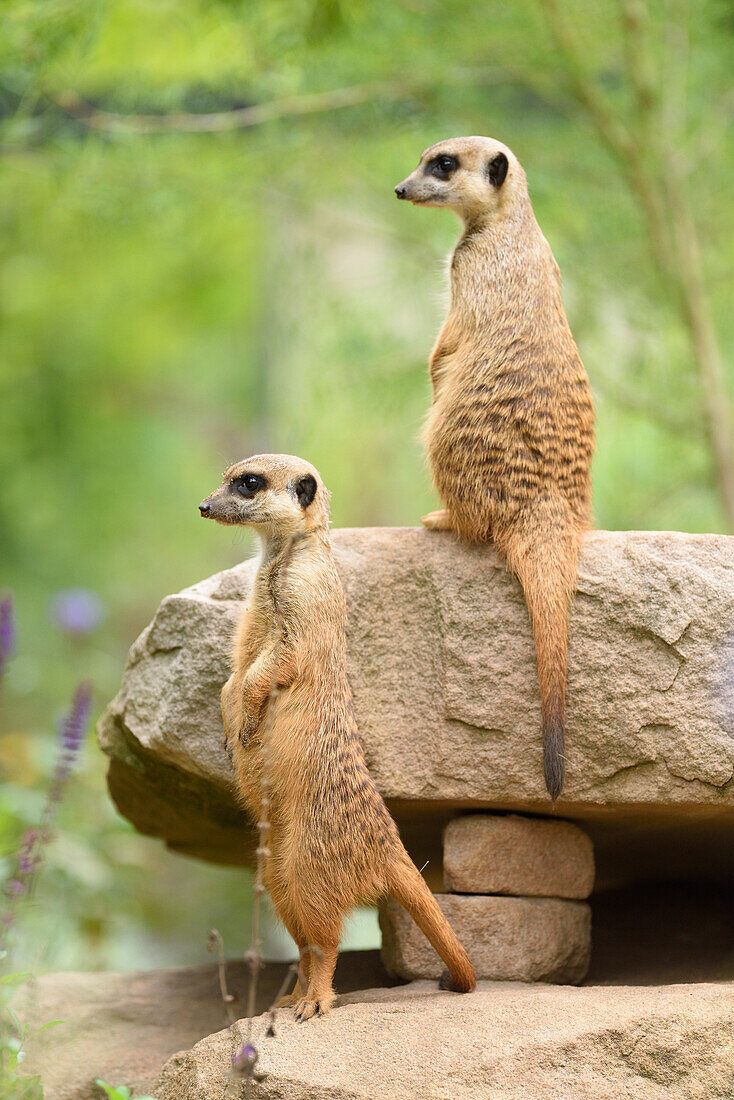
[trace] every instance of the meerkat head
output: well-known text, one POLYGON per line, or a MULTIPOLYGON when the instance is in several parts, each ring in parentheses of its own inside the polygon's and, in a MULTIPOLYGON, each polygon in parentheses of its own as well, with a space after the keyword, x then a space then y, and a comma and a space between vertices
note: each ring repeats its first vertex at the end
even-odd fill
POLYGON ((225 525, 239 525, 252 526, 264 536, 285 536, 317 530, 329 526, 328 493, 317 470, 309 463, 295 456, 283 455, 257 455, 233 465, 225 471, 221 485, 199 505, 201 515, 225 525))
POLYGON ((429 147, 422 154, 417 168, 394 189, 397 197, 417 205, 443 206, 453 210, 466 222, 479 218, 486 219, 498 214, 517 194, 526 194, 526 182, 523 169, 510 149, 496 140, 486 137, 473 136, 448 139, 429 147))

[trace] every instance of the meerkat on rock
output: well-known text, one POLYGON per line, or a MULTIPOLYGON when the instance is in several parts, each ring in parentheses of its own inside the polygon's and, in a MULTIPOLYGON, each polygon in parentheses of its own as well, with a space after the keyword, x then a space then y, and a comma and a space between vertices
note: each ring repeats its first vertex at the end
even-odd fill
POLYGON ((415 171, 395 188, 398 197, 418 205, 447 207, 461 218, 465 228, 450 258, 450 308, 429 360, 433 400, 424 431, 434 483, 446 508, 423 517, 426 528, 453 531, 467 540, 492 542, 522 584, 535 635, 542 715, 545 782, 554 801, 561 792, 564 780, 564 723, 569 603, 575 589, 579 543, 590 522, 590 465, 594 444, 594 409, 589 383, 562 306, 559 268, 534 216, 522 167, 507 146, 484 136, 445 140, 425 150, 415 171))
POLYGON ((289 1002, 300 1020, 327 1013, 333 1001, 332 982, 344 917, 359 904, 372 904, 389 893, 407 909, 448 967, 452 981, 443 987, 466 993, 475 987, 474 971, 465 952, 401 842, 396 827, 368 771, 357 732, 346 668, 346 606, 330 543, 328 494, 315 467, 294 456, 258 455, 227 469, 221 486, 200 505, 201 514, 224 524, 249 525, 260 535, 262 550, 259 566, 234 645, 231 676, 222 690, 225 745, 233 763, 238 794, 257 821, 264 766, 267 774, 270 808, 265 879, 273 904, 301 952, 299 976, 289 1002), (263 720, 267 705, 275 707, 268 720, 267 757, 264 761, 263 720), (278 688, 277 697, 268 703, 273 682, 278 688))

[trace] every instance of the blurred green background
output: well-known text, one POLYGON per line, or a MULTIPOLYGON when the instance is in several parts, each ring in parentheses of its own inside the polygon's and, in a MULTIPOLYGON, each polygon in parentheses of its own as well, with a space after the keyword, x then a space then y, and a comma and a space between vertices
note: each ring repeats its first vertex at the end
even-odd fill
MULTIPOLYGON (((96 713, 116 693, 127 649, 163 596, 249 555, 249 539, 200 522, 197 507, 229 462, 261 449, 299 453, 317 465, 332 492, 334 525, 414 524, 434 503, 418 436, 429 398, 426 360, 443 314, 444 260, 459 230, 450 214, 398 205, 391 191, 429 143, 457 133, 489 134, 509 143, 526 167, 535 211, 563 272, 565 305, 598 401, 598 445, 594 468, 595 513, 599 527, 728 531, 733 519, 728 393, 732 382, 734 218, 731 195, 734 15, 727 2, 607 2, 382 0, 44 0, 36 3, 5 1, 0 32, 0 443, 2 586, 15 594, 20 639, 2 689, 0 724, 0 845, 6 873, 24 826, 36 822, 55 757, 54 724, 79 679, 94 682, 96 713)), ((204 961, 207 927, 219 925, 232 954, 246 943, 249 884, 245 873, 196 865, 135 834, 111 807, 104 785, 105 764, 90 734, 84 762, 69 788, 45 872, 25 913, 20 948, 33 968, 120 968, 204 961)))

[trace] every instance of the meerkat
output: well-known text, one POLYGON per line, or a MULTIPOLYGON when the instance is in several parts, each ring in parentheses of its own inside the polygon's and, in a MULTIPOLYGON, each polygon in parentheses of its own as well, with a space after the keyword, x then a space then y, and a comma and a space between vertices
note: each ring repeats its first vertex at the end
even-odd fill
POLYGON ((429 889, 402 845, 395 825, 367 769, 357 729, 346 668, 346 605, 330 542, 328 493, 316 468, 301 459, 285 455, 257 455, 227 469, 220 487, 199 505, 201 514, 222 524, 250 525, 260 536, 262 551, 257 573, 234 641, 231 676, 222 691, 225 745, 232 760, 238 794, 257 821, 263 773, 263 719, 273 681, 279 689, 274 711, 268 716, 267 773, 271 813, 265 881, 276 911, 299 948, 301 962, 294 992, 286 999, 300 1020, 327 1013, 333 1001, 332 982, 344 916, 360 904, 372 904, 389 893, 409 911, 449 969, 451 981, 442 980, 442 987, 465 993, 476 986, 472 965, 429 889))
POLYGON ((398 198, 420 205, 449 208, 459 216, 465 227, 450 259, 450 307, 429 360, 433 399, 425 427, 425 442, 433 479, 445 508, 422 518, 427 529, 452 531, 467 540, 492 542, 521 583, 534 630, 541 699, 545 783, 554 802, 561 793, 564 781, 565 703, 569 604, 575 588, 579 545, 590 524, 590 466, 594 445, 594 410, 591 389, 563 308, 559 268, 535 218, 523 168, 508 147, 485 136, 444 140, 424 151, 417 168, 395 189, 398 198))

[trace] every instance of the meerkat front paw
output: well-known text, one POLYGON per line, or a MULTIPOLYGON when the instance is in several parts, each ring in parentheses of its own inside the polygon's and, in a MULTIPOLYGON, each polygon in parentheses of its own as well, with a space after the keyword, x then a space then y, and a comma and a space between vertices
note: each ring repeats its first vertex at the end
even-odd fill
POLYGON ((235 701, 235 678, 233 674, 223 686, 221 692, 221 707, 223 722, 223 747, 230 761, 233 762, 233 745, 238 719, 235 701))
POLYGON ((422 517, 421 522, 427 529, 437 531, 448 531, 453 530, 449 513, 446 509, 440 509, 429 513, 422 517))
POLYGON ((244 709, 241 716, 238 734, 238 740, 243 747, 246 747, 253 734, 255 734, 260 724, 261 716, 259 712, 257 713, 244 709))

